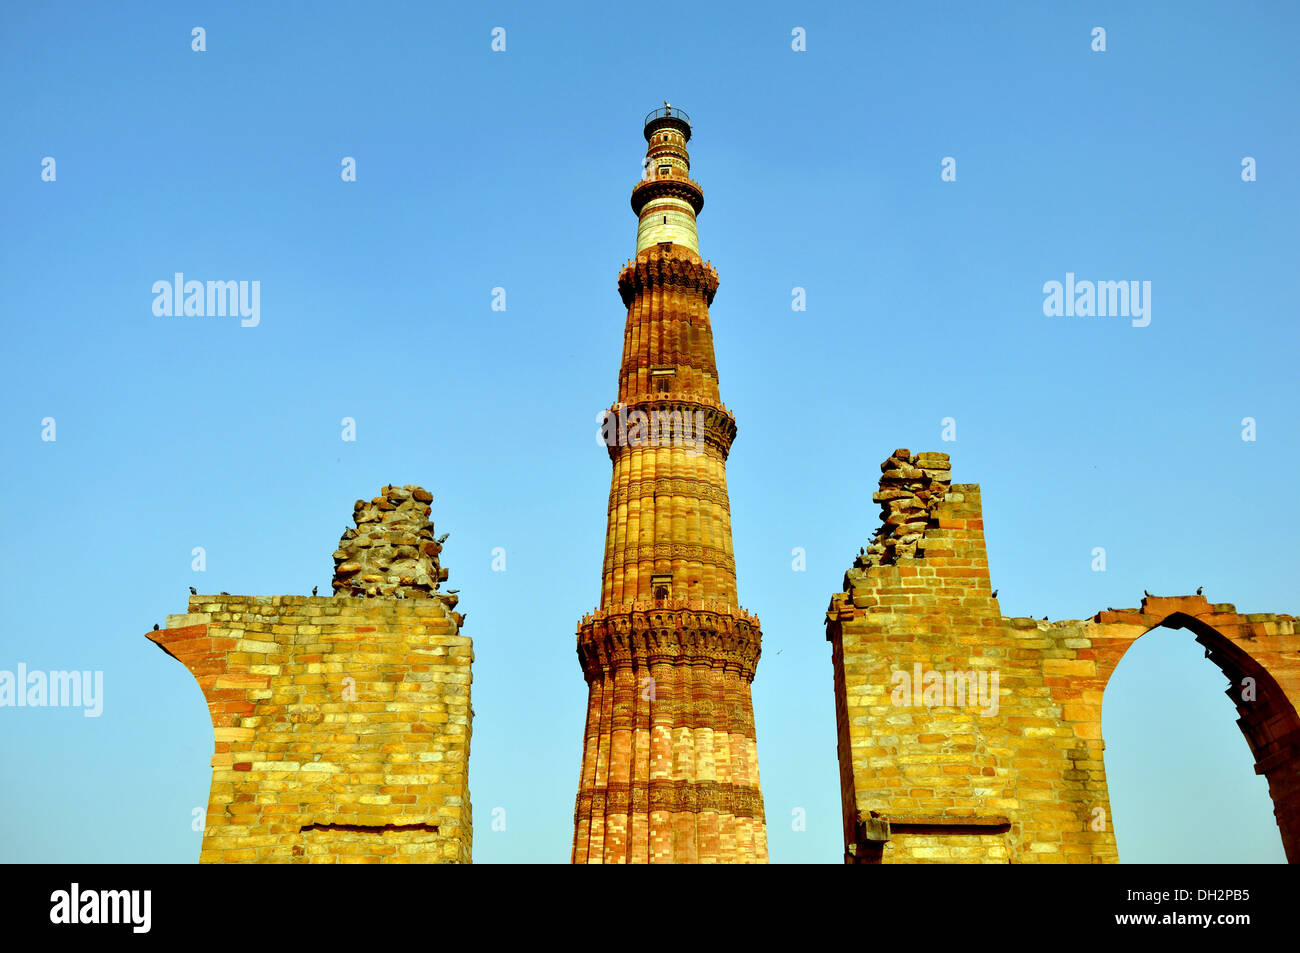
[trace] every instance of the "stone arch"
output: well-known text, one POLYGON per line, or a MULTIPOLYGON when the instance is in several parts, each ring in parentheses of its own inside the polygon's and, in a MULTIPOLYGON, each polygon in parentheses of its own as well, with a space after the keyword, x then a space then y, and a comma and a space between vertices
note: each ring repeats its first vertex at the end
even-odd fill
POLYGON ((1211 603, 1200 595, 1145 598, 1140 608, 1108 609, 1082 621, 1004 616, 991 581, 979 484, 952 483, 948 455, 897 450, 881 465, 880 490, 871 499, 881 505, 881 526, 854 558, 824 617, 833 673, 846 863, 1113 863, 1119 860, 1109 808, 1101 724, 1103 692, 1120 658, 1139 636, 1159 626, 1190 629, 1237 688, 1244 677, 1255 678, 1256 701, 1233 698, 1259 773, 1266 776, 1287 858, 1300 863, 1300 644, 1292 615, 1240 614, 1233 605, 1211 603), (957 705, 896 705, 887 687, 898 673, 961 672, 968 669, 998 676, 997 710, 957 712, 957 705))
POLYGON ((1292 616, 1268 614, 1241 614, 1230 604, 1211 604, 1203 596, 1145 597, 1139 610, 1107 610, 1095 616, 1094 645, 1098 649, 1097 672, 1104 688, 1124 654, 1139 637, 1156 628, 1187 629, 1205 649, 1207 656, 1232 683, 1225 692, 1238 711, 1238 724, 1253 754, 1256 773, 1266 777, 1286 857, 1290 863, 1300 863, 1300 714, 1300 642, 1292 616))

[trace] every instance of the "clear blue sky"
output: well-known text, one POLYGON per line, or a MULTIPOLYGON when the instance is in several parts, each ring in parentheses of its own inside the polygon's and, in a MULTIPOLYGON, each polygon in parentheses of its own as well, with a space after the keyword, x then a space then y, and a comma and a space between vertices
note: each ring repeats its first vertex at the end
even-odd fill
MULTIPOLYGON (((693 171, 707 193, 699 236, 722 281, 712 312, 723 396, 740 421, 729 474, 741 602, 762 617, 766 650, 753 691, 773 861, 837 862, 841 853, 831 662, 821 622, 830 594, 877 523, 878 464, 897 446, 951 452, 956 481, 982 483, 993 581, 1006 614, 1069 618, 1197 587, 1246 611, 1297 611, 1299 515, 1295 289, 1297 236, 1295 5, 1175 4, 697 4, 685 9, 599 4, 8 4, 0 17, 0 267, 7 362, 0 384, 0 466, 10 527, 0 551, 0 668, 103 669, 105 712, 0 709, 0 860, 195 861, 200 846, 190 812, 207 801, 213 733, 197 684, 143 633, 186 605, 187 587, 258 595, 328 590, 334 549, 355 501, 389 482, 425 484, 476 650, 472 771, 476 861, 568 861, 586 696, 574 649, 575 622, 598 603, 610 462, 595 442, 595 414, 614 398, 624 316, 615 277, 635 246, 628 195, 641 167, 643 114, 667 97, 694 116, 693 171), (193 278, 261 281, 261 323, 154 316, 151 286, 179 271, 193 278), (1044 317, 1042 284, 1066 276, 1152 282, 1152 321, 1044 317), (207 573, 190 571, 192 547, 207 548, 207 573), (356 157, 358 182, 340 181, 342 157, 356 157), (1242 157, 1257 158, 1258 182, 1241 182, 1242 157), (957 159, 957 182, 940 182, 942 157, 957 159), (1107 28, 1107 52, 1090 50, 1092 27, 1107 28), (507 572, 491 572, 492 547, 507 549, 507 572), (356 443, 340 440, 342 417, 357 419, 356 443), (190 51, 192 27, 205 27, 207 52, 190 51), (1107 572, 1090 571, 1094 546, 1106 547, 1107 572), (57 419, 57 442, 40 440, 42 418, 57 419), (56 158, 57 181, 41 182, 42 157, 56 158), (791 312, 793 287, 806 288, 807 312, 791 312), (1244 416, 1257 418, 1258 440, 1240 439, 1244 416), (792 28, 807 30, 807 52, 791 51, 792 28), (507 311, 490 310, 494 286, 507 289, 507 311), (957 440, 940 441, 942 418, 956 418, 957 440), (506 52, 489 50, 495 26, 506 28, 506 52), (807 571, 791 571, 792 548, 807 550, 807 571), (506 831, 490 830, 492 808, 506 808, 506 831), (807 810, 807 830, 791 830, 792 809, 807 810)), ((1122 663, 1104 712, 1116 828, 1123 859, 1281 860, 1279 836, 1219 675, 1184 631, 1146 637, 1122 663), (1220 809, 1234 818, 1224 843, 1188 837, 1220 809)))

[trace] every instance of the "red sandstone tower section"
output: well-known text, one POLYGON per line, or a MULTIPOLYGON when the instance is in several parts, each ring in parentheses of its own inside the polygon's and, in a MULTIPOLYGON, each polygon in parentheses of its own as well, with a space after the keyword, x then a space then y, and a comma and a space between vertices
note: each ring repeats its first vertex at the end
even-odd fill
POLYGON ((699 256, 695 217, 703 207, 703 191, 689 176, 690 119, 682 111, 666 104, 645 118, 646 175, 633 190, 632 206, 639 219, 636 256, 620 273, 619 289, 627 314, 617 402, 606 417, 605 435, 613 465, 600 608, 579 623, 576 648, 590 691, 571 860, 577 863, 765 863, 768 857, 750 688, 760 653, 760 621, 738 605, 725 467, 737 426, 720 398, 708 309, 718 288, 717 272, 699 256))

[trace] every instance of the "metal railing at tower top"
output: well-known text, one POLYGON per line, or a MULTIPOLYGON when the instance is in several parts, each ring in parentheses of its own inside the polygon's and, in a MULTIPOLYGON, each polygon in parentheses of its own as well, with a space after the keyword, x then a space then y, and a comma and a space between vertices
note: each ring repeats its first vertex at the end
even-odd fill
POLYGON ((675 118, 680 120, 690 126, 691 122, 689 115, 682 108, 665 105, 649 112, 645 118, 643 125, 647 126, 655 120, 663 118, 675 118))

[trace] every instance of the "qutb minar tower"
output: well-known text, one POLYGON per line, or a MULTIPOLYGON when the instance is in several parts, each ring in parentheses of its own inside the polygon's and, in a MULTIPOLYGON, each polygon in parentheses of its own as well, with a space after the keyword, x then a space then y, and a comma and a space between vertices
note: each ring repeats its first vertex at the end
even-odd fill
POLYGON ((577 647, 589 694, 572 858, 575 863, 766 863, 768 858, 750 689, 760 654, 760 621, 738 605, 725 466, 737 425, 720 398, 708 308, 718 288, 718 274, 699 254, 696 218, 703 206, 703 191, 689 176, 690 119, 668 103, 645 118, 646 176, 632 189, 631 206, 639 218, 636 254, 619 275, 619 293, 628 309, 616 404, 605 417, 604 433, 613 465, 600 608, 578 624, 577 647))

